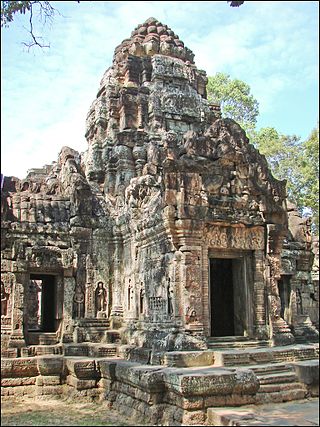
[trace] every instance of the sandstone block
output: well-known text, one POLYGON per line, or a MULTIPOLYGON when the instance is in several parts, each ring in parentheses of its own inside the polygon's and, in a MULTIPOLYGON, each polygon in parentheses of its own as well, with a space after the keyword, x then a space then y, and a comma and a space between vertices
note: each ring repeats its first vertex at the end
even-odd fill
POLYGON ((63 394, 63 390, 62 386, 56 385, 57 386, 51 385, 53 386, 37 386, 36 389, 36 395, 39 396, 47 396, 45 395, 54 396, 61 395, 63 394))
POLYGON ((28 377, 24 378, 1 378, 1 386, 4 387, 10 387, 23 386, 32 385, 36 384, 36 381, 37 377, 28 377))
POLYGON ((115 372, 117 381, 123 381, 124 383, 131 384, 148 391, 149 392, 155 391, 158 392, 164 390, 163 376, 162 369, 158 367, 147 365, 139 365, 135 363, 123 362, 125 361, 116 363, 116 368, 115 372))
POLYGON ((1 359, 1 370, 2 378, 28 377, 33 377, 38 375, 38 371, 37 360, 34 358, 19 358, 15 359, 1 359))
POLYGON ((84 379, 91 380, 96 378, 97 374, 96 365, 94 360, 84 360, 66 359, 66 367, 68 371, 70 374, 79 379, 84 379))
POLYGON ((107 379, 114 381, 116 378, 115 374, 116 362, 113 360, 107 359, 103 359, 101 360, 97 360, 96 362, 98 371, 99 371, 102 378, 107 379))
POLYGON ((43 376, 41 375, 36 378, 36 382, 35 382, 37 386, 53 386, 60 385, 61 383, 60 376, 56 376, 52 375, 48 376, 43 376))
POLYGON ((39 372, 41 376, 59 375, 62 373, 63 369, 64 361, 62 356, 40 356, 42 357, 37 357, 38 367, 39 372))
POLYGON ((165 353, 163 362, 165 366, 186 367, 193 367, 206 366, 213 365, 214 361, 214 351, 198 351, 178 352, 174 351, 165 353))
POLYGON ((307 385, 319 385, 319 360, 313 360, 311 361, 304 361, 296 362, 292 365, 294 368, 300 382, 307 385))
POLYGON ((169 390, 172 390, 184 396, 194 395, 195 396, 225 395, 232 394, 235 389, 237 393, 243 392, 252 394, 256 392, 260 386, 257 378, 253 372, 249 370, 237 370, 229 371, 219 368, 207 368, 195 371, 189 370, 180 370, 165 372, 165 383, 169 390))
POLYGON ((85 390, 90 389, 96 387, 96 380, 92 379, 79 379, 72 375, 68 375, 67 378, 67 384, 72 386, 73 387, 77 390, 85 390))
POLYGON ((202 409, 204 406, 204 398, 201 396, 189 396, 185 397, 171 391, 166 391, 166 392, 163 399, 165 403, 187 410, 193 410, 202 409))

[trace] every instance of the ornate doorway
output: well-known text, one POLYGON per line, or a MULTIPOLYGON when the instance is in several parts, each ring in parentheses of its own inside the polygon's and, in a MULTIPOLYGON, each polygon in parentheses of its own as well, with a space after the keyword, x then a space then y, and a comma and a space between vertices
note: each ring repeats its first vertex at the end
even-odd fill
POLYGON ((209 259, 209 306, 210 328, 210 336, 214 337, 233 336, 250 336, 252 329, 253 320, 252 315, 252 265, 250 255, 246 253, 238 254, 218 254, 214 253, 209 259))
POLYGON ((28 331, 49 332, 55 332, 57 329, 57 289, 55 277, 54 275, 39 274, 30 274, 28 302, 28 331))

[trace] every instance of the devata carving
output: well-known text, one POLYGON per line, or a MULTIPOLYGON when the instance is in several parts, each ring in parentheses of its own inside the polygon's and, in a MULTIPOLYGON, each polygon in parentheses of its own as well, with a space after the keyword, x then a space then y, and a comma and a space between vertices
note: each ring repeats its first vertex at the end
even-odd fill
POLYGON ((95 305, 96 315, 97 317, 106 316, 107 300, 107 291, 104 286, 103 282, 98 282, 97 287, 95 293, 95 305))
POLYGON ((8 304, 9 294, 6 292, 5 287, 3 282, 1 280, 1 316, 7 316, 8 310, 8 304))
POLYGON ((266 160, 250 143, 243 129, 233 120, 222 118, 219 106, 210 103, 206 98, 207 74, 196 67, 193 54, 172 30, 151 17, 136 29, 115 50, 113 63, 104 74, 86 119, 87 152, 80 154, 67 146, 61 148, 57 161, 40 169, 31 169, 24 180, 6 176, 1 197, 2 252, 1 317, 5 347, 38 345, 39 340, 53 344, 120 340, 122 344, 138 345, 146 348, 195 349, 206 348, 208 336, 242 335, 260 339, 269 338, 285 345, 293 340, 292 332, 310 329, 303 316, 310 316, 315 324, 318 320, 318 273, 311 274, 313 259, 310 225, 286 199, 286 185, 272 176, 266 160), (36 281, 41 281, 41 292, 36 289, 36 281))

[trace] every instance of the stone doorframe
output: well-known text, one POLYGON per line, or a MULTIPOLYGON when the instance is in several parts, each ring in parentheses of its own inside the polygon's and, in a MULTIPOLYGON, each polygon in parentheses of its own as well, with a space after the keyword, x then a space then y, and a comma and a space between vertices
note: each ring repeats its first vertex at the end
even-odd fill
POLYGON ((28 342, 28 335, 29 331, 28 324, 28 305, 26 299, 28 298, 29 290, 29 284, 32 276, 53 276, 56 288, 55 293, 56 294, 55 303, 54 315, 56 326, 56 332, 60 338, 61 334, 62 324, 64 316, 65 290, 65 283, 63 271, 60 269, 48 271, 44 269, 30 269, 25 275, 25 279, 23 284, 24 290, 23 292, 24 294, 23 298, 25 299, 23 320, 24 326, 24 334, 28 342))
MULTIPOLYGON (((244 336, 253 337, 253 270, 252 266, 253 262, 253 258, 252 251, 244 250, 245 251, 231 249, 227 250, 228 249, 218 250, 209 248, 207 258, 208 280, 207 284, 208 288, 208 305, 205 311, 205 322, 204 326, 208 336, 213 336, 211 329, 212 325, 211 320, 212 311, 211 302, 211 291, 210 264, 209 259, 224 259, 239 260, 241 264, 240 265, 242 279, 240 278, 239 282, 243 282, 243 286, 242 290, 235 288, 240 284, 235 280, 233 284, 234 286, 233 294, 237 293, 245 303, 245 315, 242 319, 244 328, 244 336)), ((237 310, 235 306, 233 310, 237 310)), ((239 335, 236 332, 235 335, 239 335)))
POLYGON ((258 226, 250 227, 214 224, 207 224, 205 228, 205 242, 202 246, 202 300, 204 335, 209 337, 211 333, 209 287, 209 258, 214 257, 237 258, 250 257, 250 261, 251 267, 247 264, 246 270, 248 275, 250 287, 247 287, 250 309, 247 316, 248 337, 258 339, 268 339, 269 333, 267 310, 267 296, 265 262, 265 247, 264 226, 258 226))

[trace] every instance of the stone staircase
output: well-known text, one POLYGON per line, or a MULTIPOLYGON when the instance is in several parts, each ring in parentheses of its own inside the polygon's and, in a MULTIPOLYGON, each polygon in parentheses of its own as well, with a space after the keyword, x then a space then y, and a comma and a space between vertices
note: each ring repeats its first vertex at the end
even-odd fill
POLYGON ((226 337, 212 337, 208 338, 207 342, 209 350, 220 350, 233 348, 238 349, 242 349, 253 347, 251 348, 260 347, 270 347, 270 340, 253 340, 247 337, 241 336, 228 336, 226 337))
POLYGON ((300 382, 293 366, 291 365, 281 363, 277 364, 270 364, 251 366, 250 367, 259 379, 260 385, 259 391, 258 391, 256 403, 261 404, 271 402, 279 402, 297 400, 305 398, 307 393, 307 389, 305 385, 300 382))
MULTIPOLYGON (((245 345, 246 341, 242 339, 240 347, 231 346, 227 349, 213 346, 211 348, 214 353, 214 366, 224 367, 236 369, 249 369, 253 371, 259 380, 260 387, 256 396, 255 404, 276 403, 304 399, 310 392, 307 385, 298 377, 296 366, 304 365, 305 373, 318 360, 319 348, 316 344, 297 344, 288 346, 266 347, 260 346, 254 347, 250 341, 248 346, 245 345)), ((229 341, 234 344, 237 340, 229 341)))
POLYGON ((110 326, 109 320, 107 319, 92 318, 88 319, 84 318, 78 320, 78 326, 76 327, 77 333, 76 331, 77 337, 77 342, 87 342, 98 343, 105 339, 106 333, 110 326))
POLYGON ((29 332, 28 335, 28 344, 31 345, 54 345, 58 343, 59 341, 58 337, 56 332, 29 332))

